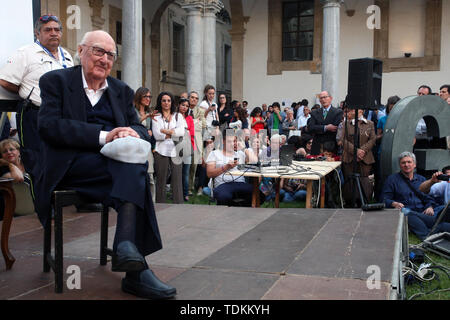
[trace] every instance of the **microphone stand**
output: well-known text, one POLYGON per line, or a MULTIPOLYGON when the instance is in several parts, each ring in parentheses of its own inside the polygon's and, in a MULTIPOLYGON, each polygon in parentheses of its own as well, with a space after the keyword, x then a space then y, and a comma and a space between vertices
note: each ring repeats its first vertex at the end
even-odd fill
POLYGON ((355 191, 355 186, 356 184, 361 201, 361 207, 365 207, 367 204, 367 198, 363 189, 362 188, 360 178, 360 173, 357 173, 357 167, 358 169, 357 160, 357 151, 359 147, 360 140, 360 136, 358 127, 359 121, 359 110, 356 106, 355 112, 355 116, 354 120, 355 122, 353 148, 353 172, 351 176, 353 181, 352 186, 352 193, 353 197, 352 200, 352 204, 354 208, 358 208, 357 201, 357 194, 355 191))

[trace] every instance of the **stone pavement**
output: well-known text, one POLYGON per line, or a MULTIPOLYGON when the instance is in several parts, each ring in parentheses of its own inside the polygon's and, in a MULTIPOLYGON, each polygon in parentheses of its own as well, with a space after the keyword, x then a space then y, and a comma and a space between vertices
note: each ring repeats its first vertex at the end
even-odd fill
MULTIPOLYGON (((393 210, 366 212, 360 210, 322 209, 260 209, 211 206, 156 204, 159 225, 163 241, 163 249, 146 258, 150 266, 161 279, 177 287, 177 300, 236 300, 361 299, 368 300, 389 298, 398 216, 393 210), (374 265, 380 267, 381 287, 370 291, 367 286, 368 267, 374 265)), ((6 271, 4 260, 0 256, 0 299, 25 300, 47 299, 51 300, 70 299, 85 300, 106 299, 133 300, 138 298, 120 291, 120 281, 124 274, 111 272, 111 265, 99 266, 100 213, 76 213, 75 207, 67 207, 64 212, 64 271, 72 264, 81 268, 81 290, 64 289, 64 294, 54 294, 54 274, 42 272, 43 230, 35 216, 14 218, 10 239, 10 251, 17 258, 12 270, 6 271)), ((109 244, 112 245, 115 228, 116 212, 110 211, 109 244)), ((65 281, 71 275, 65 274, 65 281)))

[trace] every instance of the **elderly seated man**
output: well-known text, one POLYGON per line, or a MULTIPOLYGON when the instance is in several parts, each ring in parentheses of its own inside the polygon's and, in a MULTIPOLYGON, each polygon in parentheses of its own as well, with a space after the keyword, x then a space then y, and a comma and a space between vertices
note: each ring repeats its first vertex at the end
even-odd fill
MULTIPOLYGON (((430 195, 425 194, 419 190, 419 186, 426 180, 423 176, 416 174, 414 171, 416 167, 416 158, 414 154, 410 152, 402 152, 399 157, 400 172, 390 175, 386 180, 380 197, 385 204, 387 208, 393 208, 400 209, 408 218, 408 224, 410 231, 423 241, 426 238, 434 224, 436 219, 444 207, 438 205, 430 195)), ((450 223, 444 222, 439 224, 436 232, 450 232, 450 223)))
POLYGON ((174 297, 176 289, 160 281, 148 267, 144 257, 162 248, 161 239, 151 196, 147 161, 127 161, 104 156, 100 151, 103 146, 131 137, 138 144, 147 143, 137 139, 150 140, 147 129, 141 125, 133 106, 134 91, 123 82, 109 76, 117 57, 115 40, 105 31, 93 31, 86 34, 78 48, 81 66, 54 71, 45 74, 40 80, 42 102, 38 118, 38 129, 42 142, 40 167, 34 184, 36 197, 36 210, 43 225, 47 225, 50 218, 52 192, 58 188, 74 190, 88 199, 113 207, 118 212, 116 230, 113 247, 112 272, 127 272, 122 281, 122 291, 145 298, 159 299, 174 297))

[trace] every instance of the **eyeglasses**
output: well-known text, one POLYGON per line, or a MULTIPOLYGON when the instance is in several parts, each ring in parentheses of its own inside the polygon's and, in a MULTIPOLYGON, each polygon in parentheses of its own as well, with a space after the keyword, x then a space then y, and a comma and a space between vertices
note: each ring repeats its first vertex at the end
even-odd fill
POLYGON ((3 150, 2 153, 3 154, 10 152, 13 152, 17 150, 16 148, 7 148, 3 150))
POLYGON ((107 51, 101 48, 94 46, 92 46, 82 45, 91 48, 92 52, 95 56, 102 57, 106 54, 107 54, 107 56, 108 60, 112 61, 116 61, 118 56, 117 53, 109 51, 107 51))
POLYGON ((53 29, 53 31, 58 33, 61 32, 61 28, 57 27, 53 28, 49 27, 46 27, 42 29, 44 32, 48 33, 52 31, 53 29))
POLYGON ((150 98, 151 100, 152 96, 150 95, 145 95, 141 97, 144 98, 150 98))
POLYGON ((39 21, 46 23, 50 21, 60 22, 58 17, 53 15, 44 15, 39 18, 39 21))

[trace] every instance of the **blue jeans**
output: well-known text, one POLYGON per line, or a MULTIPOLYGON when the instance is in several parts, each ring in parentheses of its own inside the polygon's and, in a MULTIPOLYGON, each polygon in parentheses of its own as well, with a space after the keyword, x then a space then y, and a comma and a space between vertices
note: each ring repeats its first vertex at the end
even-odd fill
POLYGON ((189 180, 190 168, 191 164, 188 164, 184 163, 182 169, 182 177, 183 191, 183 195, 184 197, 188 196, 189 188, 189 180))
POLYGON ((285 192, 284 195, 283 202, 306 201, 306 194, 307 194, 306 190, 299 190, 295 192, 285 192))
MULTIPOLYGON (((408 218, 408 226, 411 232, 415 234, 419 239, 423 240, 427 237, 437 218, 441 212, 444 207, 440 206, 435 208, 435 213, 432 217, 412 210, 408 208, 404 208, 401 210, 408 218)), ((444 232, 450 232, 450 223, 446 222, 441 222, 436 229, 435 233, 444 232)))
POLYGON ((247 202, 251 204, 252 195, 253 191, 253 185, 248 183, 242 182, 228 182, 220 185, 213 190, 213 195, 216 200, 218 205, 228 205, 233 198, 233 194, 239 194, 240 197, 246 198, 247 202))

